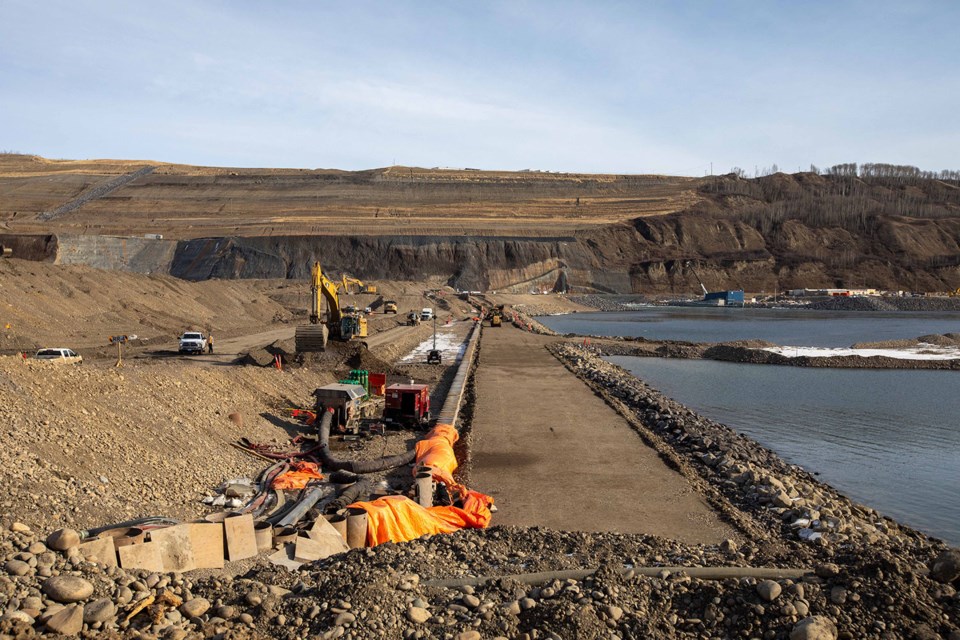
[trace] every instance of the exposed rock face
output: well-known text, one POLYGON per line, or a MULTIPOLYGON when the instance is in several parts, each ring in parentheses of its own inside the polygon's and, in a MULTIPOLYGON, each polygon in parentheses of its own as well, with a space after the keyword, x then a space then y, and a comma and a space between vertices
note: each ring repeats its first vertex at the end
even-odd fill
MULTIPOLYGON (((281 175, 147 176, 124 187, 125 199, 102 198, 78 211, 96 221, 129 220, 132 228, 96 235, 75 231, 76 226, 56 228, 56 235, 0 235, 0 244, 12 247, 15 257, 171 275, 190 280, 217 278, 307 278, 310 264, 318 258, 329 271, 345 271, 364 279, 436 279, 465 290, 549 289, 560 279, 580 292, 700 295, 694 267, 707 288, 774 292, 786 288, 863 286, 931 291, 960 288, 960 191, 951 180, 830 177, 813 174, 777 174, 749 181, 730 175, 702 180, 634 176, 550 177, 518 174, 483 178, 486 191, 480 204, 478 175, 401 174, 374 172, 286 172, 281 175), (287 219, 271 227, 270 212, 284 213, 309 191, 313 209, 328 207, 333 220, 345 215, 343 228, 354 235, 312 230, 287 219), (428 214, 467 222, 487 215, 484 225, 451 232, 451 226, 384 227, 372 221, 392 202, 405 214, 428 214), (157 197, 176 203, 167 239, 128 230, 144 228, 143 209, 154 212, 157 197), (190 210, 208 221, 210 237, 175 240, 197 234, 186 221, 176 221, 188 201, 190 210), (244 226, 222 225, 233 209, 244 209, 244 226), (589 210, 577 213, 579 196, 591 196, 589 210), (513 225, 515 215, 535 223, 513 225), (358 230, 363 219, 374 226, 358 230)), ((52 210, 55 197, 75 190, 46 183, 24 206, 52 210)))

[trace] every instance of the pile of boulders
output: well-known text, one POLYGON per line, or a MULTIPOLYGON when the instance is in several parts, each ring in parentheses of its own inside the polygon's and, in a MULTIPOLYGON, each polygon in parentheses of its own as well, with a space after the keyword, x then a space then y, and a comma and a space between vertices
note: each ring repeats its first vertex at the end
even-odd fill
POLYGON ((805 564, 805 560, 773 545, 729 542, 715 546, 684 545, 675 541, 635 534, 558 532, 534 528, 502 527, 421 538, 408 543, 357 549, 289 571, 261 562, 240 578, 224 574, 175 574, 106 568, 83 557, 74 546, 58 552, 22 526, 2 538, 3 566, 0 577, 0 639, 49 634, 151 638, 219 637, 230 638, 455 638, 703 638, 734 637, 802 640, 870 638, 960 638, 956 622, 960 607, 955 589, 960 571, 960 554, 946 552, 932 562, 930 576, 908 569, 869 547, 805 564), (717 580, 699 579, 680 568, 704 566, 804 566, 810 573, 795 579, 754 577, 747 568, 740 576, 717 580), (751 546, 749 563, 743 557, 743 546, 751 546))

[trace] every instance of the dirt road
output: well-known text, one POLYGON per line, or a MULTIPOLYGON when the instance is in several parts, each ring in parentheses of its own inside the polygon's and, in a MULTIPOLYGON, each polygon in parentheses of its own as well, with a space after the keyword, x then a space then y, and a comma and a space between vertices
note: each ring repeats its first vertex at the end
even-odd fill
POLYGON ((667 467, 653 450, 646 446, 624 419, 587 388, 543 347, 551 340, 507 326, 498 329, 484 328, 476 380, 476 403, 472 429, 470 485, 495 497, 499 511, 494 518, 494 524, 547 527, 551 529, 655 534, 691 543, 717 543, 737 536, 679 474, 667 467))

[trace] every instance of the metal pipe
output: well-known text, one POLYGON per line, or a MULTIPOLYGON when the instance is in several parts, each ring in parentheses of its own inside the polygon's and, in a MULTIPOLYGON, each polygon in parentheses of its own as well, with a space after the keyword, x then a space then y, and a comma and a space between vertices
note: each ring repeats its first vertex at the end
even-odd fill
POLYGON ((366 511, 361 508, 355 507, 347 510, 347 544, 350 549, 361 548, 365 547, 366 543, 368 523, 368 516, 366 511))
MULTIPOLYGON (((682 573, 692 578, 707 580, 720 580, 732 578, 749 577, 768 579, 799 579, 811 573, 811 569, 752 567, 716 567, 650 566, 624 568, 623 575, 640 575, 648 577, 658 577, 664 570, 670 574, 682 573)), ((539 584, 557 580, 581 580, 594 574, 598 569, 584 569, 580 570, 564 570, 512 575, 468 577, 431 580, 420 583, 428 587, 456 588, 466 586, 477 586, 488 582, 506 579, 526 584, 539 584)))
POLYGON ((331 488, 322 486, 314 486, 303 491, 300 497, 293 507, 278 523, 281 526, 291 526, 295 524, 321 499, 332 492, 331 488))
POLYGON ((346 542, 347 534, 347 517, 342 513, 338 512, 336 513, 328 514, 323 516, 346 542))
POLYGON ((417 501, 420 506, 427 508, 434 506, 434 484, 432 474, 428 467, 426 470, 418 472, 415 479, 417 501))

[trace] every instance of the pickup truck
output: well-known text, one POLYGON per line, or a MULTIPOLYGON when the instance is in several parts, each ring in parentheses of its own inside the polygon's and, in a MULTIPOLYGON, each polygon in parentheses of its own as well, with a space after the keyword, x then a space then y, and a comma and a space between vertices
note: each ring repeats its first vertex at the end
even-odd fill
POLYGON ((81 364, 83 360, 81 356, 72 350, 67 348, 45 348, 37 351, 34 357, 36 359, 59 364, 81 364))
POLYGON ((189 353, 202 354, 207 348, 207 338, 201 332, 185 332, 179 339, 179 354, 189 353))

